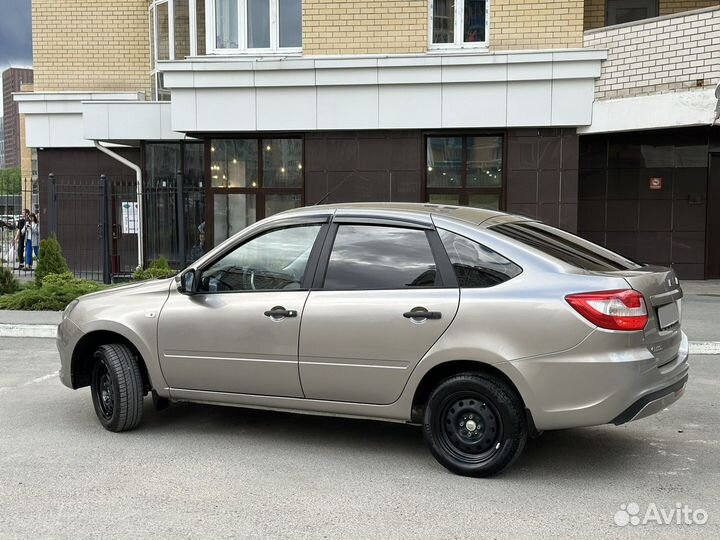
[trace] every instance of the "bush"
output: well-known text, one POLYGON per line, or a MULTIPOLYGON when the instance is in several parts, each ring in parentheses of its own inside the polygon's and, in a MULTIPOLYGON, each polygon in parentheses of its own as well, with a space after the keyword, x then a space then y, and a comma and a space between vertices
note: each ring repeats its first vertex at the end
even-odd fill
POLYGON ((19 285, 12 272, 8 268, 2 267, 4 268, 0 268, 0 295, 16 293, 19 288, 19 285))
POLYGON ((91 281, 76 279, 70 272, 59 274, 50 274, 45 277, 40 286, 32 286, 15 293, 0 297, 0 309, 25 310, 32 310, 39 311, 44 310, 61 311, 73 300, 85 294, 102 290, 104 287, 97 283, 91 281))
POLYGON ((62 274, 70 272, 66 261, 62 255, 62 250, 60 245, 55 236, 53 234, 51 237, 40 242, 37 268, 35 271, 35 277, 36 285, 40 287, 45 277, 51 274, 62 274))
POLYGON ((162 256, 152 262, 147 269, 140 269, 135 272, 132 277, 133 281, 139 281, 153 279, 161 279, 173 277, 177 274, 177 271, 171 269, 166 259, 162 256))

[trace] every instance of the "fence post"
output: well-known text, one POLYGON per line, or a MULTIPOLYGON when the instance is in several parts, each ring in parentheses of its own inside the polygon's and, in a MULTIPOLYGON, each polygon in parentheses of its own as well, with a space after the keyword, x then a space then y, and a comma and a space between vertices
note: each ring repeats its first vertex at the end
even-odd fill
POLYGON ((100 179, 102 206, 102 230, 101 234, 103 269, 103 283, 107 284, 111 284, 111 249, 110 220, 108 208, 109 208, 109 188, 106 175, 102 174, 100 179))
POLYGON ((53 173, 49 173, 48 178, 48 236, 55 234, 57 234, 57 201, 55 177, 53 173))
POLYGON ((181 171, 178 171, 176 178, 176 203, 178 238, 178 244, 180 263, 180 267, 184 268, 186 264, 186 244, 184 216, 184 206, 183 175, 181 171))

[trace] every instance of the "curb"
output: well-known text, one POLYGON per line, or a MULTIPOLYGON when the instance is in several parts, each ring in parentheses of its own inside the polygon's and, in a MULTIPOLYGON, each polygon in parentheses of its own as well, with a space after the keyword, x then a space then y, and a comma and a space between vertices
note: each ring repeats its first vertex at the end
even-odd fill
POLYGON ((56 338, 57 325, 45 324, 0 324, 0 337, 29 338, 56 338))
MULTIPOLYGON (((57 325, 43 324, 0 324, 0 337, 29 338, 56 338, 57 325)), ((690 341, 690 354, 701 355, 720 355, 720 341, 690 341)))

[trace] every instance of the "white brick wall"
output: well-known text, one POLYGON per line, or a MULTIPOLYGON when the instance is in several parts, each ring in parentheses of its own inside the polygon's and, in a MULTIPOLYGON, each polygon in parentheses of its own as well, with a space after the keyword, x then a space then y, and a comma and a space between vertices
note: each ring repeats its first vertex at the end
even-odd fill
POLYGON ((656 18, 644 23, 630 24, 588 31, 584 35, 584 46, 590 49, 608 49, 608 59, 603 63, 601 76, 596 83, 595 99, 608 99, 680 91, 699 87, 700 80, 704 89, 720 82, 720 6, 676 15, 656 18))

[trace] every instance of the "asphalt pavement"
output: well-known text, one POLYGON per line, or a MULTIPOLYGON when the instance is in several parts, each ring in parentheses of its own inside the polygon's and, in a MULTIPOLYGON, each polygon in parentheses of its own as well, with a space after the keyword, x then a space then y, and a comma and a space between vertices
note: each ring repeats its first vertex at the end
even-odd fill
POLYGON ((429 539, 533 539, 542 538, 707 539, 720 537, 720 428, 719 418, 720 356, 691 356, 692 374, 686 395, 669 409, 649 418, 618 427, 608 426, 550 432, 529 443, 523 455, 509 471, 493 479, 472 479, 455 476, 438 465, 424 447, 420 430, 414 426, 177 403, 161 413, 152 410, 148 399, 141 428, 124 434, 107 433, 96 421, 88 389, 73 391, 62 386, 57 378, 58 358, 52 339, 0 338, 0 539, 156 538, 429 539), (644 517, 649 507, 668 514, 678 506, 707 513, 706 524, 617 524, 644 517))

